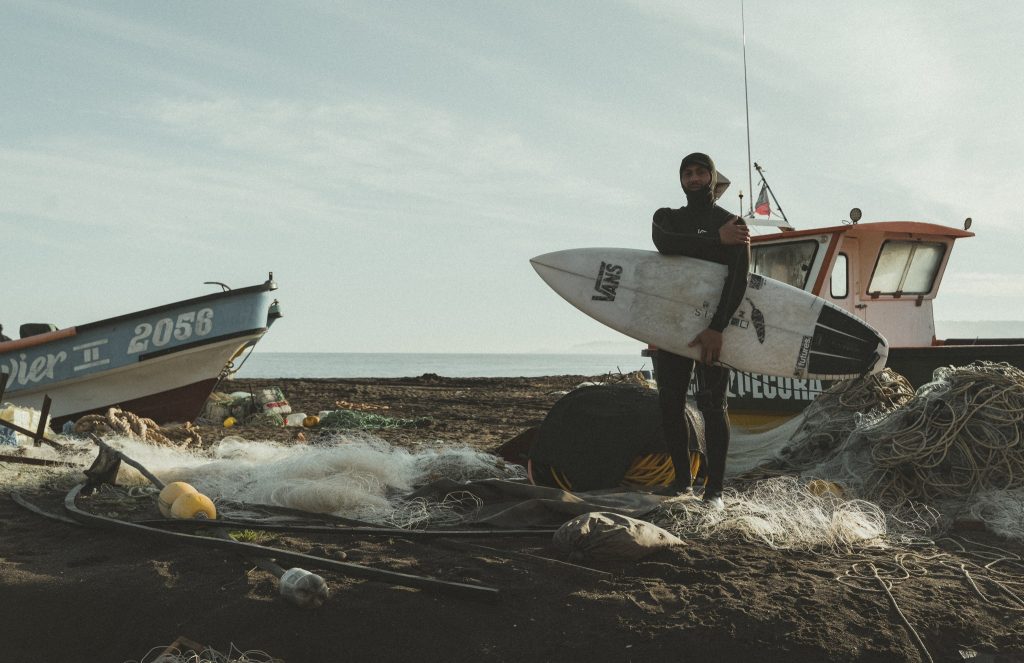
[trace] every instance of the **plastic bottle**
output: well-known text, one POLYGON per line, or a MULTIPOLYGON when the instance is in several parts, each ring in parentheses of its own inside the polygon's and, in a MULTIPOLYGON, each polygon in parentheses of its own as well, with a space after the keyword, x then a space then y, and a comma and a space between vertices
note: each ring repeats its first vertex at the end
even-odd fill
POLYGON ((280 577, 279 586, 279 591, 282 596, 294 604, 303 607, 319 607, 329 598, 330 590, 325 580, 320 576, 298 567, 289 569, 280 577))
MULTIPOLYGON (((6 427, 0 426, 0 446, 18 446, 17 434, 13 430, 6 427)), ((8 404, 0 406, 0 419, 14 423, 15 413, 15 406, 8 404)))
POLYGON ((285 419, 285 425, 290 426, 303 426, 303 421, 307 415, 301 412, 299 413, 292 413, 287 415, 285 419))

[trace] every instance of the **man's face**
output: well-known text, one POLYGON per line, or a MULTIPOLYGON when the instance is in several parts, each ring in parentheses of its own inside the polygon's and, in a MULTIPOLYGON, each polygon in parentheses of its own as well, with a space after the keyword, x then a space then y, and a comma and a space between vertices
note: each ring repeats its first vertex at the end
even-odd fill
POLYGON ((711 181, 711 174, 709 170, 703 166, 695 164, 685 166, 681 174, 681 182, 684 190, 692 192, 698 191, 709 186, 711 181))

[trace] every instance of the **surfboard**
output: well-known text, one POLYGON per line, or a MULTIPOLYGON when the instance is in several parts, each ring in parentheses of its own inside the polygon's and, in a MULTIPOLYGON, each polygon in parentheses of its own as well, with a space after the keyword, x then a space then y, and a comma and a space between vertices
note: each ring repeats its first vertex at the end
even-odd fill
MULTIPOLYGON (((727 272, 727 266, 683 256, 669 256, 651 251, 617 248, 581 248, 548 253, 531 259, 532 267, 553 290, 587 315, 628 336, 661 349, 699 360, 700 346, 688 347, 689 342, 707 327, 716 309, 727 272)), ((787 284, 751 272, 744 299, 724 331, 720 363, 742 371, 798 378, 841 379, 883 370, 888 356, 888 342, 875 330, 855 316, 825 300, 787 284)))

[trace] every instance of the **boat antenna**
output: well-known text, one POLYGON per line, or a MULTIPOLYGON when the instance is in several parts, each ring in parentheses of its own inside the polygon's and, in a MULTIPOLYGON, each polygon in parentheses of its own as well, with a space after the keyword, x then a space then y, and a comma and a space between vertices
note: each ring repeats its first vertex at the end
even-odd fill
POLYGON ((771 197, 780 215, 785 223, 789 224, 788 220, 785 215, 781 207, 770 186, 767 182, 764 176, 764 172, 761 166, 754 161, 753 166, 759 174, 761 181, 771 197))
MULTIPOLYGON (((753 207, 751 157, 750 126, 749 113, 749 99, 747 79, 746 48, 745 27, 744 4, 743 0, 741 0, 741 24, 743 52, 744 90, 746 114, 746 127, 747 141, 748 163, 748 189, 751 193, 749 200, 750 207, 749 212, 750 217, 754 217, 753 207)), ((742 213, 742 199, 741 201, 741 215, 742 213)))

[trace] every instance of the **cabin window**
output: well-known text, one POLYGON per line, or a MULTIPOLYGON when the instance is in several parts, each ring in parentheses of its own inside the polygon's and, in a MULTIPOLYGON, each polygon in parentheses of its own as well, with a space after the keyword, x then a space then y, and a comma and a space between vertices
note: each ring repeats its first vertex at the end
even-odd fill
POLYGON ((839 253, 836 257, 830 279, 830 294, 833 299, 842 299, 847 297, 848 293, 848 256, 844 253, 839 253))
POLYGON ((814 240, 759 245, 751 248, 751 271, 760 275, 780 281, 801 289, 805 287, 820 243, 814 240))
POLYGON ((900 296, 906 294, 926 294, 931 291, 939 268, 945 255, 946 245, 942 243, 934 243, 914 241, 889 240, 883 243, 868 289, 868 294, 900 296))

